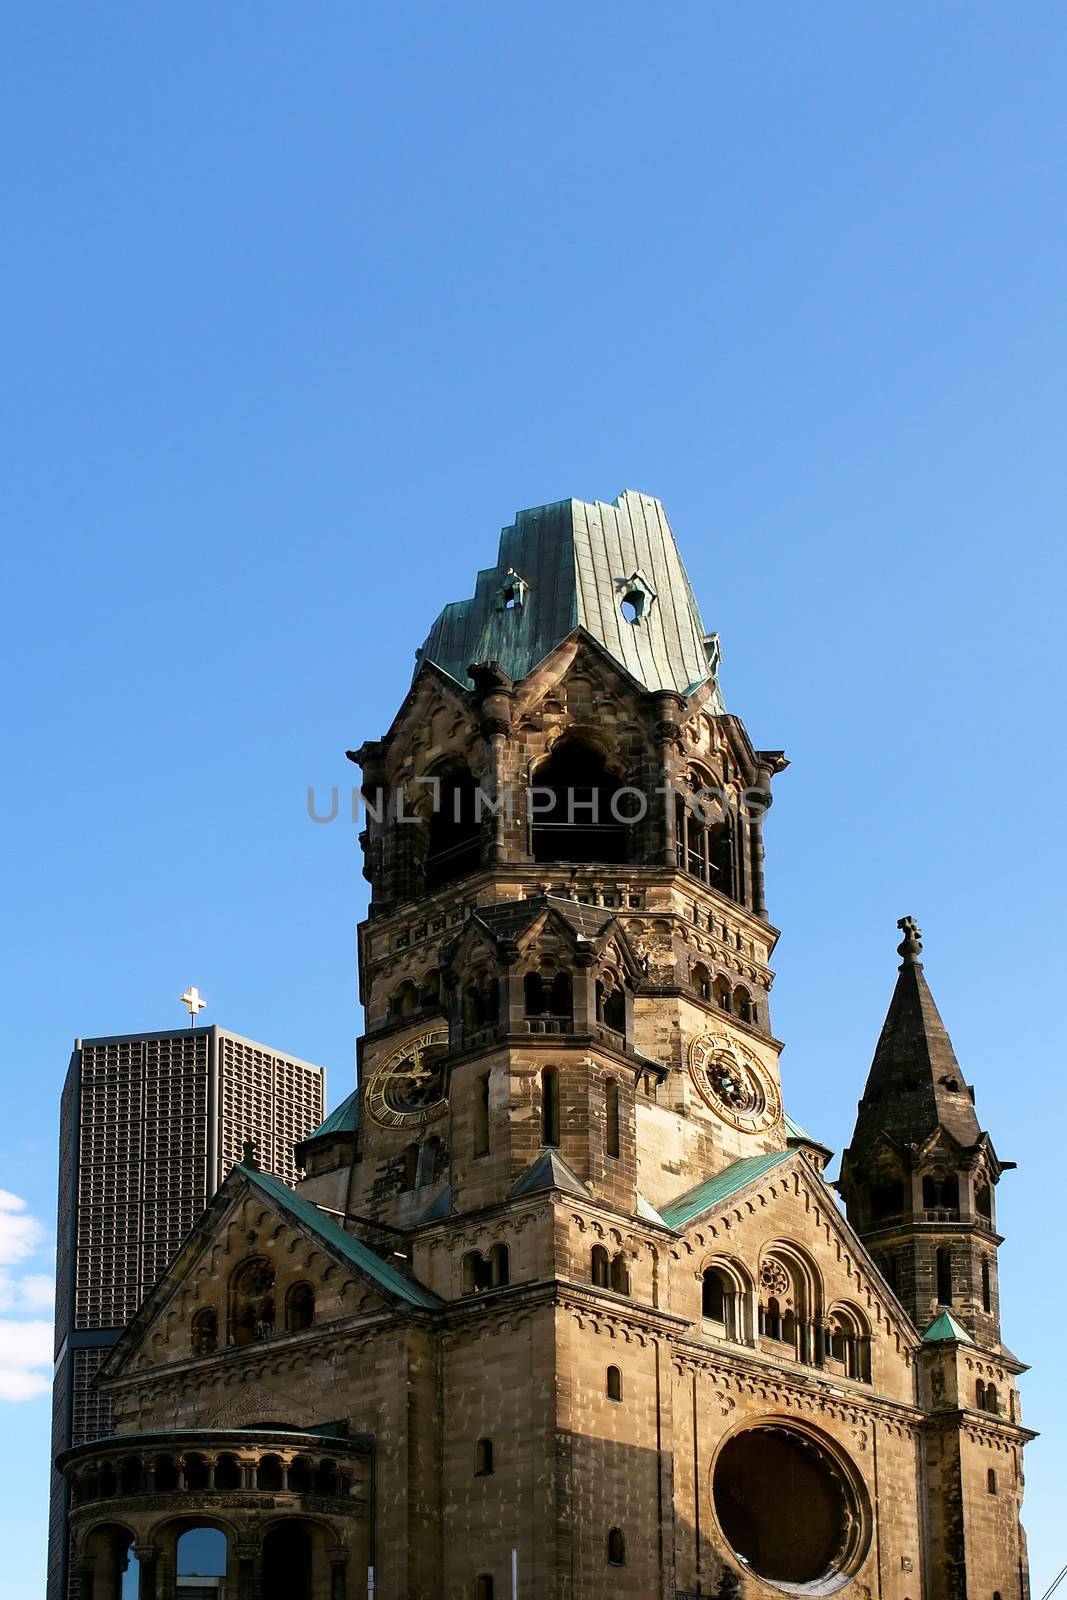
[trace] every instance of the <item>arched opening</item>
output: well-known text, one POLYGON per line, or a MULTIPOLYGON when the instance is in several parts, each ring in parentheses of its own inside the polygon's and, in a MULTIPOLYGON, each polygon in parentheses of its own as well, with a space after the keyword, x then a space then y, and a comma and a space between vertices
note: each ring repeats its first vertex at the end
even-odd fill
POLYGON ((573 996, 571 975, 568 971, 534 969, 524 974, 524 1012, 532 1031, 562 1033, 571 1031, 573 1016, 573 996))
POLYGON ((675 822, 677 861, 682 871, 734 899, 733 847, 730 822, 715 794, 702 798, 699 791, 715 787, 698 775, 690 774, 687 786, 693 790, 692 796, 675 795, 675 822))
POLYGON ((268 1530, 263 1542, 263 1600, 312 1600, 312 1546, 309 1531, 297 1522, 285 1521, 268 1530))
POLYGON ((158 1492, 170 1492, 176 1490, 178 1485, 178 1475, 177 1464, 172 1456, 160 1456, 155 1459, 154 1468, 155 1485, 158 1492))
POLYGON ((491 1248, 488 1256, 490 1279, 490 1287, 506 1286, 510 1281, 510 1257, 508 1245, 502 1243, 496 1243, 491 1248))
POLYGON ((625 994, 621 985, 612 975, 608 974, 596 981, 595 991, 597 1020, 604 1026, 621 1035, 625 1035, 626 1027, 626 1013, 625 994))
POLYGON ((472 1035, 496 1026, 499 1020, 499 992, 497 980, 484 970, 477 973, 464 989, 462 995, 462 1018, 464 1034, 468 1039, 472 1035))
POLYGON ((425 874, 426 888, 431 892, 477 869, 480 864, 481 851, 480 846, 481 824, 477 814, 478 784, 468 768, 460 768, 440 776, 438 802, 431 813, 428 830, 425 874))
POLYGON ((530 799, 532 850, 535 862, 623 863, 630 859, 630 828, 612 812, 612 803, 622 784, 609 772, 603 755, 578 739, 562 740, 534 776, 530 799))
POLYGON ((475 1579, 474 1592, 474 1600, 495 1600, 495 1590, 493 1576, 486 1574, 481 1574, 475 1579))
POLYGON ((606 1248, 601 1245, 594 1245, 591 1251, 591 1283, 596 1287, 606 1288, 610 1287, 611 1277, 610 1259, 606 1248))
POLYGON ((728 1013, 732 1012, 732 991, 729 981, 719 974, 714 980, 712 987, 714 1003, 722 1010, 728 1013))
POLYGON ((702 1274, 701 1307, 703 1319, 716 1325, 716 1330, 729 1338, 737 1338, 737 1291, 734 1283, 721 1269, 709 1265, 702 1274))
POLYGON ((552 1066, 543 1068, 540 1075, 541 1085, 541 1141, 544 1146, 558 1147, 560 1142, 559 1089, 558 1069, 552 1066))
POLYGON ((436 1179, 442 1151, 442 1141, 437 1134, 426 1136, 418 1147, 415 1181, 415 1187, 421 1187, 432 1185, 436 1179))
POLYGON ((282 1487, 282 1463, 279 1457, 271 1453, 260 1458, 256 1470, 256 1488, 262 1491, 280 1491, 282 1487))
POLYGON ((315 1470, 315 1493, 325 1496, 336 1496, 339 1491, 339 1484, 337 1468, 332 1460, 324 1457, 318 1464, 315 1470))
POLYGON ((138 1457, 126 1457, 121 1462, 119 1472, 119 1492, 123 1495, 132 1495, 142 1492, 144 1488, 144 1478, 142 1464, 138 1457))
POLYGON ((872 1220, 879 1220, 900 1215, 904 1209, 904 1193, 902 1181, 898 1178, 884 1178, 873 1186, 870 1192, 870 1208, 872 1220))
POLYGON ((976 1211, 978 1215, 988 1222, 992 1222, 992 1192, 989 1184, 981 1184, 976 1190, 975 1201, 976 1211))
POLYGON ((218 1314, 214 1308, 203 1308, 194 1314, 191 1325, 191 1335, 193 1354, 200 1355, 214 1352, 218 1347, 218 1314))
POLYGON ((754 1011, 752 998, 750 992, 742 986, 738 986, 734 991, 732 998, 732 1012, 742 1021, 752 1023, 754 1019, 754 1011))
POLYGON ((622 1376, 620 1368, 614 1365, 607 1367, 606 1384, 606 1393, 609 1400, 616 1402, 621 1402, 623 1397, 622 1376))
POLYGON ((491 1476, 495 1472, 494 1459, 494 1448, 492 1438, 481 1438, 476 1442, 475 1459, 475 1476, 491 1476))
POLYGON ((231 1454, 221 1454, 216 1459, 214 1479, 216 1489, 222 1491, 235 1491, 241 1488, 241 1468, 237 1457, 231 1454))
POLYGON ((975 1389, 976 1407, 982 1410, 986 1409, 986 1387, 984 1381, 980 1378, 976 1380, 975 1389))
POLYGON ((705 1001, 711 1001, 713 997, 712 978, 708 967, 702 963, 695 963, 692 969, 691 976, 691 983, 696 993, 705 1001))
POLYGON ((198 1453, 188 1453, 184 1459, 184 1466, 185 1488, 190 1491, 202 1491, 208 1487, 208 1466, 204 1457, 198 1453))
POLYGON ((103 1524, 93 1529, 86 1542, 85 1555, 92 1563, 94 1577, 89 1586, 89 1592, 93 1597, 102 1596, 109 1600, 138 1600, 139 1570, 137 1559, 132 1552, 134 1536, 130 1530, 118 1524, 103 1524))
POLYGON ((728 1439, 718 1454, 713 1475, 713 1503, 722 1532, 741 1562, 758 1577, 772 1583, 795 1585, 820 1583, 819 1594, 842 1586, 858 1567, 866 1552, 866 1518, 861 1515, 855 1488, 833 1455, 808 1433, 785 1426, 752 1427, 728 1439))
POLYGON ((406 1192, 415 1189, 418 1172, 419 1146, 415 1141, 406 1146, 403 1153, 402 1190, 406 1192))
POLYGON ((389 997, 389 1012, 391 1017, 396 1018, 406 1017, 415 1013, 420 1009, 419 993, 414 982, 409 979, 404 979, 389 997))
POLYGON ((987 1471, 987 1491, 990 1495, 994 1495, 998 1494, 996 1471, 990 1467, 987 1471))
POLYGON ((439 1008, 441 1004, 441 996, 440 973, 436 968, 424 975, 420 982, 418 996, 420 1009, 429 1010, 439 1008))
POLYGON ((289 1489, 296 1493, 309 1493, 313 1491, 315 1479, 315 1463, 307 1456, 298 1456, 291 1463, 288 1470, 288 1481, 289 1489))
POLYGON ((609 1564, 616 1566, 624 1566, 626 1562, 625 1541, 623 1532, 617 1526, 609 1531, 607 1543, 607 1559, 609 1564))
POLYGON ((315 1308, 315 1294, 313 1286, 308 1282, 298 1282, 289 1289, 286 1298, 286 1326, 289 1331, 301 1331, 310 1328, 314 1320, 315 1308))
POLYGON ((950 1216, 959 1216, 959 1181, 955 1174, 941 1172, 925 1175, 922 1181, 923 1204, 924 1210, 946 1213, 950 1216))
POLYGON ((270 1263, 260 1257, 239 1265, 234 1276, 232 1325, 233 1329, 232 1343, 240 1345, 268 1338, 274 1332, 275 1318, 274 1286, 276 1273, 270 1263))
POLYGON ((999 1398, 997 1389, 994 1383, 990 1383, 986 1386, 985 1395, 985 1410, 993 1414, 999 1414, 999 1398))
POLYGON ((981 1270, 981 1290, 983 1311, 988 1314, 992 1312, 992 1292, 990 1263, 988 1257, 982 1259, 981 1270))
POLYGON ((209 1526, 196 1526, 183 1531, 177 1540, 176 1557, 177 1588, 183 1600, 221 1600, 225 1592, 228 1552, 227 1537, 221 1529, 209 1526))
POLYGON ((630 1291, 629 1273, 625 1256, 621 1251, 612 1258, 610 1272, 610 1286, 613 1291, 620 1294, 628 1295, 630 1291))
POLYGON ((949 1249, 943 1247, 936 1250, 936 1290, 939 1303, 947 1306, 953 1304, 953 1293, 951 1259, 951 1253, 949 1249))

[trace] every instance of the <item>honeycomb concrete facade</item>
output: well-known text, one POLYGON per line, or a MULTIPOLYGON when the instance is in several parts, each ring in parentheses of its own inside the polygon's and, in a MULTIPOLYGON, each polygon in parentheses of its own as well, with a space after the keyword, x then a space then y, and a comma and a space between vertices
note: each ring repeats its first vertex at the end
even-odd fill
POLYGON ((992 1193, 1002 1174, 921 975, 919 931, 905 918, 901 971, 840 1182, 847 1215, 824 1173, 830 1153, 787 1116, 769 1005, 775 942, 764 891, 763 826, 782 752, 757 750, 720 698, 716 636, 705 634, 659 502, 628 494, 611 508, 570 502, 521 515, 471 600, 445 608, 390 731, 358 751, 369 812, 363 839, 371 909, 358 934, 365 1021, 356 1092, 295 1149, 302 1177, 293 1189, 246 1160, 236 1165, 101 1369, 115 1433, 59 1458, 71 1485, 78 1600, 114 1600, 117 1572, 136 1563, 141 1600, 178 1600, 183 1530, 206 1525, 225 1534, 225 1560, 210 1592, 242 1600, 600 1600, 844 1593, 859 1600, 1027 1600, 1018 1360, 1000 1342, 992 1193))

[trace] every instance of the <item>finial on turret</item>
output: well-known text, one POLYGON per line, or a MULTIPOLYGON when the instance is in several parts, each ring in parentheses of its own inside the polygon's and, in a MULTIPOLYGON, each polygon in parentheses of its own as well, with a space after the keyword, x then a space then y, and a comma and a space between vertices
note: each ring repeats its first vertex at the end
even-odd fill
POLYGON ((918 964, 918 959, 922 952, 922 931, 919 927, 915 918, 910 915, 898 919, 897 926, 903 933, 903 939, 896 951, 903 959, 902 964, 918 964))

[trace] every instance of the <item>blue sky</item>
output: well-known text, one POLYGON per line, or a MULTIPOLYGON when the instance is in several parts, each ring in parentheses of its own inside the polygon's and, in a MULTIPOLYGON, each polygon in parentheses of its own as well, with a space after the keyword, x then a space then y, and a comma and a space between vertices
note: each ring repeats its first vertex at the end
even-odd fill
POLYGON ((20 1442, 0 1463, 0 1501, 19 1527, 4 1564, 14 1600, 43 1593, 47 1446, 44 1280, 50 1269, 58 1092, 74 1036, 174 1025, 183 987, 198 983, 215 1021, 328 1065, 333 1103, 353 1082, 354 928, 365 902, 354 828, 308 823, 305 789, 352 782, 343 751, 387 727, 431 618, 495 558, 497 532, 519 506, 640 489, 665 500, 708 625, 722 631, 725 695, 758 744, 790 754, 767 831, 770 912, 783 931, 773 1003, 789 1109, 837 1150, 844 1145, 895 975, 896 917, 914 912, 926 931, 926 971, 999 1154, 1020 1164, 999 1189, 1005 1339, 1035 1370, 1023 1380, 1025 1418, 1043 1434, 1030 1450, 1026 1507, 1036 1597, 1067 1557, 1054 1485, 1067 1444, 1062 1391, 1063 1249, 1053 1231, 1063 1146, 1061 602, 1064 578, 1066 17, 1059 5, 606 5, 257 4, 8 8, 0 22, 4 339, 2 516, 7 537, 5 1071, 0 1121, 0 1416, 20 1442))

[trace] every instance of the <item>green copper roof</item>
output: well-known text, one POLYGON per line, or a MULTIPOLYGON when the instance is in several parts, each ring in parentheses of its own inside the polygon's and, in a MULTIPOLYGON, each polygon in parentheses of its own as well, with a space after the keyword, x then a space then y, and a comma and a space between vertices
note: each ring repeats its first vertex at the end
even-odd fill
POLYGON ((803 1128, 788 1112, 783 1112, 783 1120, 787 1136, 811 1143, 815 1143, 803 1128))
POLYGON ((345 1133, 354 1133, 358 1124, 360 1109, 360 1090, 357 1088, 336 1108, 327 1117, 315 1130, 306 1136, 302 1143, 321 1137, 345 1133))
POLYGON ((661 1209, 662 1218, 668 1226, 680 1232, 696 1217, 720 1204, 737 1192, 786 1161, 795 1158, 795 1151, 786 1150, 740 1159, 661 1209))
POLYGON ((441 1305, 439 1298, 421 1285, 405 1277, 313 1204, 290 1189, 283 1181, 241 1162, 237 1169, 269 1198, 279 1208, 316 1233, 338 1253, 342 1254, 364 1275, 390 1295, 422 1308, 435 1308, 441 1305))
MULTIPOLYGON (((479 572, 474 597, 445 606, 418 655, 466 686, 469 664, 493 660, 514 680, 523 678, 577 627, 585 628, 632 677, 649 690, 691 691, 714 677, 718 660, 717 637, 707 635, 661 502, 649 496, 627 490, 613 504, 567 500, 518 513, 513 525, 502 530, 497 566, 479 572), (629 594, 636 596, 637 620, 629 621, 621 603, 629 594)), ((711 710, 724 709, 716 688, 711 710)))
POLYGON ((969 1344, 974 1342, 948 1310, 943 1310, 923 1334, 923 1342, 942 1342, 957 1341, 969 1344))

